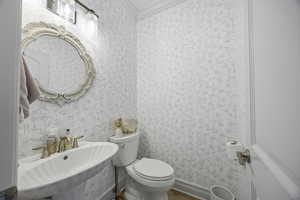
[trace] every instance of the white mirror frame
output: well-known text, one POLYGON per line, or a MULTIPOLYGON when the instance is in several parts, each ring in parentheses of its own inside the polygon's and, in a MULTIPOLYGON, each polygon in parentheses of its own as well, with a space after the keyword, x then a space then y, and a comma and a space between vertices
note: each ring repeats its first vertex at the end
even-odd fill
POLYGON ((22 53, 29 44, 33 42, 39 38, 43 36, 48 36, 57 37, 67 42, 75 48, 83 61, 85 65, 87 78, 81 86, 76 90, 69 93, 59 93, 48 90, 44 88, 39 85, 41 92, 41 96, 39 100, 47 102, 56 104, 61 106, 67 103, 70 103, 76 101, 87 93, 87 92, 91 87, 96 75, 96 70, 95 72, 93 61, 91 57, 87 52, 86 49, 79 39, 71 33, 67 31, 64 26, 58 26, 54 24, 50 24, 42 22, 35 22, 27 24, 23 29, 22 40, 21 48, 22 46, 22 53))

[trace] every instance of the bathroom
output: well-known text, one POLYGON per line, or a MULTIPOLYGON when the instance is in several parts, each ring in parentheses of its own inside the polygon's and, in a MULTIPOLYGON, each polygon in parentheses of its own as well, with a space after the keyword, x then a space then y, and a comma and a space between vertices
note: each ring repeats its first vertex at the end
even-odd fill
POLYGON ((0 62, 1 66, 0 79, 0 199, 40 200, 44 199, 63 200, 109 200, 113 199, 144 200, 280 200, 300 199, 300 184, 299 133, 300 105, 298 87, 299 83, 300 45, 300 0, 73 0, 0 0, 1 31, 0 62), (23 72, 24 68, 26 92, 30 93, 28 71, 39 94, 33 101, 29 100, 23 108, 23 72))

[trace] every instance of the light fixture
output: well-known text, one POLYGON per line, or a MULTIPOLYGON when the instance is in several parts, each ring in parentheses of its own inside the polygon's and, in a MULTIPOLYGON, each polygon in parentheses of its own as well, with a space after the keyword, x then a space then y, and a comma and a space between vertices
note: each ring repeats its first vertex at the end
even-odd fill
POLYGON ((75 0, 47 0, 47 8, 54 13, 65 19, 70 22, 75 24, 76 22, 76 4, 75 0))
POLYGON ((60 16, 69 21, 73 23, 76 23, 76 7, 75 0, 59 0, 58 8, 58 12, 60 16))
POLYGON ((88 14, 92 14, 94 17, 94 18, 98 19, 99 17, 95 12, 95 11, 89 8, 81 2, 78 0, 47 0, 47 8, 54 13, 58 15, 71 22, 72 23, 76 24, 76 20, 77 16, 76 7, 78 5, 80 6, 87 11, 88 14))
POLYGON ((85 30, 88 37, 92 37, 93 38, 97 37, 98 29, 98 18, 92 11, 88 11, 86 15, 86 30, 85 30))

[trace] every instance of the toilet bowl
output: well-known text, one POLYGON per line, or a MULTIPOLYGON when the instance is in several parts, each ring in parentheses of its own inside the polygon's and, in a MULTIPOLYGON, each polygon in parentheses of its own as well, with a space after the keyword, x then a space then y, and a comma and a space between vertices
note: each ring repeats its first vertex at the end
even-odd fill
POLYGON ((174 169, 168 164, 162 161, 148 158, 143 158, 137 161, 137 153, 139 141, 139 134, 138 133, 123 137, 111 137, 110 141, 119 145, 120 149, 114 161, 114 165, 120 167, 125 167, 128 177, 126 181, 125 192, 125 200, 168 200, 167 192, 171 189, 175 182, 174 169))
POLYGON ((125 193, 125 198, 128 200, 168 200, 167 193, 175 183, 174 172, 173 168, 169 165, 159 160, 143 158, 126 167, 126 170, 130 178, 127 183, 125 193))

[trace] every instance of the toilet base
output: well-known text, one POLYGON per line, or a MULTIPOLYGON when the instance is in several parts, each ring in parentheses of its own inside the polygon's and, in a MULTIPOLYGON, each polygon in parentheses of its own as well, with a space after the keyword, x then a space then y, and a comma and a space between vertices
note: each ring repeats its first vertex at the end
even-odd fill
POLYGON ((161 191, 154 191, 147 187, 135 182, 135 181, 131 179, 127 181, 127 182, 124 196, 126 200, 168 200, 167 190, 161 191))

